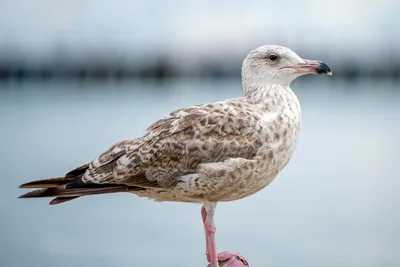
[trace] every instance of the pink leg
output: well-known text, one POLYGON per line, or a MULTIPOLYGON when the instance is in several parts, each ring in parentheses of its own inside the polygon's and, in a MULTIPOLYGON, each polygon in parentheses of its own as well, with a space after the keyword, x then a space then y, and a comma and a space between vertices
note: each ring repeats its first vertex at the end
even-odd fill
POLYGON ((210 263, 210 267, 219 267, 218 258, 218 256, 216 250, 215 234, 216 230, 214 223, 214 218, 215 206, 217 205, 204 205, 204 206, 206 213, 206 219, 204 224, 206 236, 207 249, 208 253, 208 260, 210 263))
POLYGON ((247 262, 242 255, 236 252, 230 252, 228 251, 217 254, 215 236, 216 228, 214 222, 214 215, 216 206, 216 202, 215 204, 204 204, 201 211, 203 220, 206 238, 206 249, 207 261, 210 262, 209 267, 220 267, 219 263, 220 261, 223 267, 239 267, 248 266, 247 262))
POLYGON ((206 223, 207 213, 204 207, 202 207, 201 211, 202 219, 204 227, 205 234, 206 240, 206 253, 207 261, 210 262, 209 243, 209 239, 207 235, 207 230, 206 223))

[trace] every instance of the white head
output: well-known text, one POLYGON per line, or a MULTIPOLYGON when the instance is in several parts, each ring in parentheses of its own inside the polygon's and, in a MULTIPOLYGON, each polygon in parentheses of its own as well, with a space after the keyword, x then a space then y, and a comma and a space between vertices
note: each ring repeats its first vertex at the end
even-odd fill
POLYGON ((332 75, 331 69, 325 63, 317 61, 304 59, 300 57, 293 51, 286 47, 275 45, 264 45, 250 51, 243 62, 242 69, 242 78, 245 89, 249 86, 255 86, 257 87, 261 85, 272 84, 284 86, 289 86, 292 81, 298 77, 307 74, 332 75))

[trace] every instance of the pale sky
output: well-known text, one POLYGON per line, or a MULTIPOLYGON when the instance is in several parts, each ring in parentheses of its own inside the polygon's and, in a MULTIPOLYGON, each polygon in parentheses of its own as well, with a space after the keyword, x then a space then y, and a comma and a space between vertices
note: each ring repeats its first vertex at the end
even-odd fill
POLYGON ((55 0, 0 0, 0 47, 16 47, 23 53, 35 57, 41 57, 49 51, 61 45, 71 51, 83 54, 88 51, 105 48, 110 48, 131 53, 140 53, 163 49, 175 53, 189 52, 199 54, 215 54, 249 50, 255 45, 279 41, 287 45, 301 45, 311 49, 330 49, 335 53, 351 54, 367 51, 377 55, 383 47, 400 45, 400 1, 394 0, 366 1, 362 0, 348 1, 304 1, 292 0, 270 1, 243 1, 221 0, 217 1, 161 0, 115 0, 111 1, 55 0))

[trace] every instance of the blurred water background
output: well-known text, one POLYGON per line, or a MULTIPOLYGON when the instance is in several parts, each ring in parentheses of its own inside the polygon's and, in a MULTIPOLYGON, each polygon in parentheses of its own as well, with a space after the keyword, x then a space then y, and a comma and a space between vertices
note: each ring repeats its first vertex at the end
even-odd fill
POLYGON ((299 145, 290 163, 268 188, 249 198, 219 205, 216 217, 218 250, 236 250, 245 255, 251 266, 314 266, 389 267, 400 266, 399 166, 398 161, 400 126, 400 51, 400 5, 398 1, 296 1, 292 0, 239 2, 225 1, 83 1, 82 0, 0 1, 0 161, 2 167, 0 197, 0 266, 10 267, 31 266, 87 267, 126 266, 205 266, 205 245, 199 205, 172 203, 156 203, 127 194, 88 197, 53 207, 47 206, 47 200, 18 200, 17 196, 24 192, 16 187, 27 180, 61 175, 76 167, 93 159, 115 142, 141 135, 148 125, 177 108, 241 95, 240 64, 247 52, 256 46, 267 43, 286 45, 305 58, 321 60, 331 66, 334 75, 330 77, 311 76, 298 78, 292 85, 302 104, 303 122, 299 145))

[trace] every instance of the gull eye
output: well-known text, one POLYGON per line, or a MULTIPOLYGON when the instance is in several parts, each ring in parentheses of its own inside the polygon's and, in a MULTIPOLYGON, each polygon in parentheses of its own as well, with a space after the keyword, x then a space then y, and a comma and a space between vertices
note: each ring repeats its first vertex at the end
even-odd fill
POLYGON ((271 54, 267 57, 272 61, 276 61, 278 58, 275 54, 271 54))

